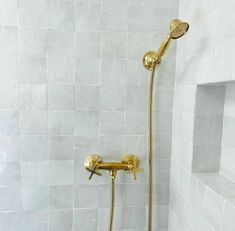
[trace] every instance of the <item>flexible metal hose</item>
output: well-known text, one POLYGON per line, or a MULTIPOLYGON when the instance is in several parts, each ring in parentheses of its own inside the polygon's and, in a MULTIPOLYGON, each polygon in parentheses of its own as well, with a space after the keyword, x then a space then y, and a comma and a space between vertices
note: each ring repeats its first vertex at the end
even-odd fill
POLYGON ((150 73, 149 88, 148 108, 148 222, 147 227, 148 225, 148 231, 152 231, 152 188, 153 168, 152 170, 153 165, 152 161, 153 157, 153 126, 152 122, 153 108, 153 101, 154 85, 154 81, 155 69, 154 66, 150 73))
MULTIPOLYGON (((148 231, 152 231, 152 188, 153 168, 152 170, 153 165, 152 160, 153 162, 153 127, 152 123, 153 107, 153 103, 154 85, 154 81, 155 69, 154 67, 150 73, 149 88, 148 109, 148 226, 148 231)), ((114 214, 115 198, 115 179, 116 173, 112 173, 110 176, 111 180, 111 197, 110 204, 109 231, 112 231, 114 214)))
POLYGON ((111 177, 111 194, 110 199, 111 197, 110 204, 110 210, 109 225, 109 231, 112 231, 113 223, 114 214, 115 198, 115 176, 111 176, 110 179, 111 177))

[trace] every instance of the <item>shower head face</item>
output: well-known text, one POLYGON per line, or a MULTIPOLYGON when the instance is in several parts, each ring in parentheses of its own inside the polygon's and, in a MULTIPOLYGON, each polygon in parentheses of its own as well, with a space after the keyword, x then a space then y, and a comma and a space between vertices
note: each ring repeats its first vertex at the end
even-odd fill
POLYGON ((186 22, 182 22, 182 21, 178 19, 175 19, 171 22, 170 27, 170 37, 173 39, 177 39, 183 36, 187 32, 189 28, 189 24, 186 22))

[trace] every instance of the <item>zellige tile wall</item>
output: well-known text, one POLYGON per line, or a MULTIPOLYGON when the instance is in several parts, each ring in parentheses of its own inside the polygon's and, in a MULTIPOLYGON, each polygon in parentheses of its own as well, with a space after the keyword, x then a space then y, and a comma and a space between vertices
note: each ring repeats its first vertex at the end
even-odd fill
MULTIPOLYGON (((89 183, 88 174, 84 169, 83 162, 88 153, 100 153, 106 160, 119 160, 124 152, 133 152, 139 155, 145 168, 146 148, 147 91, 148 73, 142 66, 141 60, 144 52, 150 49, 156 49, 167 33, 170 20, 178 15, 177 1, 147 0, 143 1, 77 0, 17 0, 1 0, 0 5, 0 199, 0 230, 29 231, 91 231, 108 229, 109 183, 107 174, 101 177, 95 177, 89 183)), ((162 231, 167 231, 170 157, 171 147, 171 126, 175 57, 175 45, 173 45, 158 72, 156 97, 158 105, 155 109, 157 117, 156 160, 154 210, 154 227, 162 231)), ((147 191, 146 172, 140 174, 137 182, 133 182, 133 177, 120 173, 117 179, 117 202, 114 229, 121 231, 130 230, 145 230, 146 205, 147 191)))
POLYGON ((172 150, 169 213, 169 231, 230 231, 235 230, 235 201, 234 166, 234 151, 233 147, 235 134, 234 123, 234 79, 234 37, 235 33, 232 29, 235 20, 234 15, 235 3, 231 0, 210 0, 206 1, 200 0, 196 1, 180 0, 179 17, 189 22, 190 26, 189 32, 183 39, 178 41, 177 47, 175 92, 174 96, 172 150))

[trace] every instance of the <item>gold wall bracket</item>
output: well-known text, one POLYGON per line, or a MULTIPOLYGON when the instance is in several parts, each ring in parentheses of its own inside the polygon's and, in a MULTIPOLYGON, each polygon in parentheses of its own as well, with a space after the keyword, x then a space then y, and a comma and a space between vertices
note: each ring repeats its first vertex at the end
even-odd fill
POLYGON ((90 180, 94 174, 101 176, 101 174, 100 170, 108 170, 111 178, 115 178, 117 173, 117 171, 122 170, 127 172, 128 173, 132 173, 134 174, 134 178, 136 181, 137 177, 137 173, 138 173, 144 170, 143 169, 139 167, 139 160, 137 156, 133 154, 128 154, 124 155, 121 161, 122 162, 104 162, 100 156, 96 154, 90 154, 86 159, 84 163, 85 168, 91 173, 89 179, 90 180))
POLYGON ((146 53, 145 54, 143 58, 143 64, 146 69, 151 71, 151 70, 155 69, 159 64, 160 66, 161 59, 158 59, 157 54, 157 52, 153 51, 149 51, 146 53))

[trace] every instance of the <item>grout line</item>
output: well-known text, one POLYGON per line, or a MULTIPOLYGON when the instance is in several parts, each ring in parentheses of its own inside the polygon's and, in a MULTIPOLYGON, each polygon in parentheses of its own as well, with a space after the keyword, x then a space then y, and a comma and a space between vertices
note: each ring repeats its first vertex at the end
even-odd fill
POLYGON ((19 136, 19 145, 20 163, 20 187, 19 185, 21 192, 21 199, 22 211, 23 209, 23 183, 22 185, 23 177, 23 159, 21 149, 21 142, 20 119, 20 103, 21 99, 20 88, 20 83, 19 66, 19 1, 17 1, 17 27, 16 25, 17 31, 17 52, 16 56, 17 58, 17 62, 18 80, 17 82, 18 86, 18 98, 19 96, 18 102, 19 106, 18 107, 18 120, 19 136))
POLYGON ((74 19, 74 26, 73 39, 73 43, 74 55, 73 60, 74 64, 73 69, 73 106, 74 115, 73 132, 73 183, 72 187, 73 191, 72 196, 72 203, 73 207, 72 210, 72 230, 74 231, 75 229, 75 177, 75 166, 75 132, 76 114, 75 106, 76 98, 76 67, 75 69, 76 63, 76 21, 76 11, 75 7, 77 6, 75 1, 73 1, 74 19))

